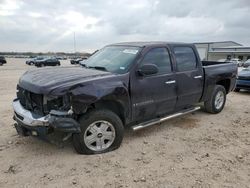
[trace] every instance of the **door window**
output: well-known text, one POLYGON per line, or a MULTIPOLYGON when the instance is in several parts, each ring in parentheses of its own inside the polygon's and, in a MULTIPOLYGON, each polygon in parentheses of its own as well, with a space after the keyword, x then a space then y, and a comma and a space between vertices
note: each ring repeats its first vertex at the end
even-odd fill
POLYGON ((159 71, 158 74, 163 74, 170 73, 172 72, 170 56, 166 48, 160 47, 162 48, 155 48, 150 50, 144 57, 142 61, 141 66, 147 64, 153 64, 157 66, 159 71))
POLYGON ((176 56, 177 69, 179 72, 188 71, 196 69, 197 65, 196 55, 191 47, 175 47, 174 50, 175 58, 176 56))

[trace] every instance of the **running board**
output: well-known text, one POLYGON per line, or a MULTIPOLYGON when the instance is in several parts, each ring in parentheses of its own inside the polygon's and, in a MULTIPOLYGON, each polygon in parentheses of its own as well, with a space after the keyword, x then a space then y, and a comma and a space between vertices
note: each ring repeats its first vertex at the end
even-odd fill
POLYGON ((165 117, 157 119, 154 119, 143 123, 137 124, 139 125, 132 126, 132 130, 134 131, 138 131, 139 130, 153 125, 156 124, 163 122, 170 119, 184 115, 201 109, 201 107, 197 106, 199 107, 197 107, 186 109, 171 115, 169 115, 165 117))

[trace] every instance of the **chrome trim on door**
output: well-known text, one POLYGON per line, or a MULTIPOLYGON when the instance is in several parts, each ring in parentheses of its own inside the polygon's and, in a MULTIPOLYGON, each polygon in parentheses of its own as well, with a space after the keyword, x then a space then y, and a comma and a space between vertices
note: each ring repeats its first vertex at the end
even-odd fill
POLYGON ((196 76, 193 78, 198 79, 203 77, 200 75, 196 76))
POLYGON ((171 81, 167 81, 164 83, 169 84, 173 84, 177 82, 174 80, 169 80, 171 81))

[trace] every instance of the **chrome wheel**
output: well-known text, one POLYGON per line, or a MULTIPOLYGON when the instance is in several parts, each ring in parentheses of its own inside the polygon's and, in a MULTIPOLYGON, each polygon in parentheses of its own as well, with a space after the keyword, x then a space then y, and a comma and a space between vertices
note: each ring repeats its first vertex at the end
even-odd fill
POLYGON ((218 109, 219 109, 223 106, 225 98, 224 93, 222 91, 218 91, 218 92, 215 97, 215 108, 218 109))
POLYGON ((89 125, 84 134, 84 142, 85 144, 90 150, 95 151, 102 151, 110 147, 113 143, 115 139, 115 129, 113 125, 107 121, 101 120, 100 121, 96 121, 89 125))

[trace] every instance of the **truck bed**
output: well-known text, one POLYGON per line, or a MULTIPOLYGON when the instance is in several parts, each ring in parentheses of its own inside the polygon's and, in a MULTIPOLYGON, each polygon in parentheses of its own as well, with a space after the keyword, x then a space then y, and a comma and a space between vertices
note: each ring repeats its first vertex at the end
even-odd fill
POLYGON ((233 63, 226 62, 206 61, 202 61, 204 76, 204 88, 202 98, 203 101, 206 101, 209 97, 214 87, 214 85, 219 84, 223 82, 227 82, 226 85, 227 85, 226 90, 228 92, 232 91, 234 88, 236 83, 237 69, 238 71, 237 64, 233 63))

